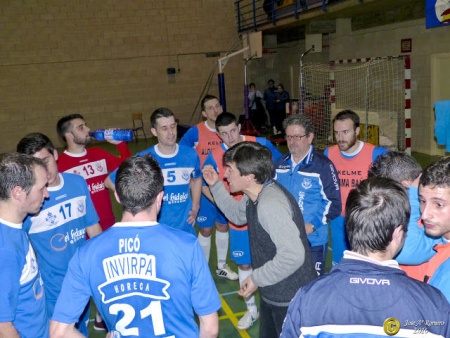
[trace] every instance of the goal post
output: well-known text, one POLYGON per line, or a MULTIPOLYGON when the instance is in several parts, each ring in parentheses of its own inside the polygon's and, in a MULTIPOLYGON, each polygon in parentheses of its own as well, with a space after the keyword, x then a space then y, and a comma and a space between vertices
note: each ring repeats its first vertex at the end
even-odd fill
POLYGON ((301 64, 300 71, 300 107, 299 111, 309 117, 313 123, 315 130, 315 145, 319 148, 324 148, 334 143, 332 125, 332 120, 339 111, 349 109, 355 111, 361 119, 360 139, 393 150, 411 152, 410 110, 410 81, 409 58, 405 57, 386 57, 382 58, 375 58, 333 61, 329 63, 309 63, 301 64))

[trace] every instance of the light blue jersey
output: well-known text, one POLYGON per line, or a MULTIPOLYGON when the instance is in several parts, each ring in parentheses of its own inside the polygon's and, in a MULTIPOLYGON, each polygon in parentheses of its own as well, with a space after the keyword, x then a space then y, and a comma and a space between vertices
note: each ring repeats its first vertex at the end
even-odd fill
POLYGON ((1 306, 0 315, 0 322, 11 322, 22 338, 48 338, 49 322, 46 313, 45 294, 42 281, 34 251, 26 234, 22 228, 22 224, 14 224, 0 219, 0 302, 1 306))
POLYGON ((122 337, 199 337, 199 330, 194 317, 194 312, 201 317, 216 312, 221 306, 219 296, 204 256, 195 236, 168 226, 153 222, 127 222, 117 223, 103 234, 88 241, 75 255, 70 263, 60 296, 52 319, 64 323, 73 323, 92 296, 109 330, 119 331, 122 337))
MULTIPOLYGON (((149 154, 160 164, 164 178, 164 193, 162 206, 158 218, 159 222, 188 232, 194 234, 195 231, 192 225, 187 222, 192 206, 192 200, 190 190, 190 184, 191 178, 197 178, 201 176, 200 164, 198 156, 194 149, 186 146, 178 145, 174 154, 169 155, 165 155, 159 152, 156 145, 136 154, 136 156, 142 156, 149 154)), ((115 183, 117 171, 114 171, 110 176, 111 181, 115 183)))

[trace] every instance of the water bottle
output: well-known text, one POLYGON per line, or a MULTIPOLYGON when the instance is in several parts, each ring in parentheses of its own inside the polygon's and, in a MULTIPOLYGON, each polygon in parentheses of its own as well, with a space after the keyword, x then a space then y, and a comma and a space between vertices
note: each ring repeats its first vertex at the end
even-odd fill
POLYGON ((89 135, 99 141, 111 140, 118 141, 124 141, 128 142, 133 140, 133 131, 130 129, 97 129, 94 131, 89 133, 89 135))

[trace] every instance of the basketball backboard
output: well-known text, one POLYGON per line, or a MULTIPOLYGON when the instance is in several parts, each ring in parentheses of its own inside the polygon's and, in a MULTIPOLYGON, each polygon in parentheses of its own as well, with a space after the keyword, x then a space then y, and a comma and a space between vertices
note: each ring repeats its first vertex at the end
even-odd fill
POLYGON ((248 50, 244 51, 244 59, 258 58, 262 58, 262 33, 263 32, 259 31, 258 32, 246 33, 242 35, 243 47, 243 48, 247 48, 248 46, 248 50))

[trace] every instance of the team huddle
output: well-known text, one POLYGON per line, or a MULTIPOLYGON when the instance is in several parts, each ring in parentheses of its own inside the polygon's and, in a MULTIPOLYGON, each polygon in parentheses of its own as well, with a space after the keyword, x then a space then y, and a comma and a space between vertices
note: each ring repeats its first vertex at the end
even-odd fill
POLYGON ((208 94, 202 101, 202 114, 205 120, 190 128, 177 144, 177 124, 174 113, 166 108, 157 108, 150 117, 151 131, 158 143, 132 157, 126 142, 109 141, 117 146, 119 157, 99 148, 86 146, 90 143, 89 128, 80 114, 64 116, 57 122, 57 132, 68 148, 60 155, 47 135, 32 132, 20 140, 15 153, 5 154, 0 163, 0 300, 0 337, 87 337, 91 298, 96 306, 94 329, 104 330, 108 337, 217 337, 219 330, 218 312, 222 304, 208 264, 214 230, 217 259, 215 272, 218 277, 239 282, 239 293, 246 305, 246 312, 237 323, 237 329, 246 330, 259 320, 259 337, 382 337, 387 335, 399 337, 450 337, 450 158, 442 158, 424 169, 409 155, 384 149, 359 140, 360 117, 350 109, 340 112, 332 119, 336 144, 320 152, 313 146, 314 126, 305 115, 290 115, 282 123, 289 152, 283 156, 265 137, 242 136, 236 116, 223 110, 217 98, 208 94), (116 222, 113 212, 110 191, 122 208, 121 220, 116 222), (331 234, 333 268, 326 274, 325 264, 331 234), (239 269, 235 273, 227 263, 227 259, 233 260, 239 269), (258 307, 255 298, 257 289, 260 297, 258 307))

